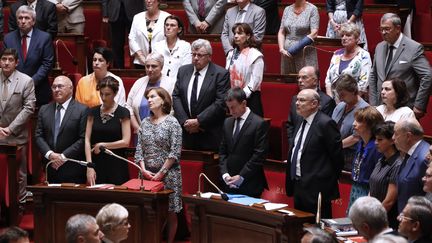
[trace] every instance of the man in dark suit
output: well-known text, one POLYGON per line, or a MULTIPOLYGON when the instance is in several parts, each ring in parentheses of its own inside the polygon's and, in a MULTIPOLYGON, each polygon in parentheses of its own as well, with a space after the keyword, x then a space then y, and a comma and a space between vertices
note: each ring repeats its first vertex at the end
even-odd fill
POLYGON ((294 196, 294 205, 296 209, 316 214, 318 194, 321 192, 322 196, 322 218, 331 218, 331 201, 335 199, 339 198, 338 179, 342 169, 344 160, 343 160, 341 136, 335 122, 328 116, 319 110, 320 97, 316 90, 310 89, 304 89, 297 94, 296 104, 297 114, 302 117, 302 121, 295 125, 293 142, 289 151, 286 181, 286 189, 288 196, 294 196))
POLYGON ((21 6, 26 5, 32 8, 36 13, 36 18, 35 27, 50 34, 53 41, 56 36, 58 31, 57 20, 56 6, 52 2, 45 0, 18 0, 10 6, 10 13, 8 22, 9 28, 9 32, 19 29, 19 24, 17 21, 17 16, 16 12, 21 6))
MULTIPOLYGON (((312 66, 305 66, 300 70, 297 78, 298 84, 300 91, 306 89, 312 89, 317 91, 320 97, 320 110, 331 118, 334 109, 336 105, 334 100, 324 92, 321 91, 318 86, 319 84, 319 75, 317 70, 312 66)), ((302 121, 302 117, 297 114, 296 107, 296 102, 297 96, 293 96, 291 102, 290 111, 287 124, 287 129, 288 139, 291 145, 292 144, 294 129, 296 125, 302 121)))
POLYGON ((414 196, 409 199, 408 202, 402 212, 402 214, 398 218, 399 224, 398 231, 400 235, 402 235, 408 239, 408 242, 417 243, 428 243, 432 242, 432 231, 431 233, 432 225, 432 202, 426 198, 421 196, 414 196))
POLYGON ((227 70, 211 62, 212 49, 209 41, 202 39, 198 39, 192 43, 191 47, 192 51, 192 64, 185 65, 179 68, 176 84, 172 95, 173 99, 173 108, 176 117, 183 129, 183 145, 185 149, 218 151, 221 139, 221 132, 226 113, 224 99, 226 93, 229 88, 229 74, 227 70))
POLYGON ((432 80, 431 67, 424 54, 424 49, 422 45, 407 37, 401 33, 401 20, 395 13, 385 13, 381 19, 380 28, 382 36, 384 40, 377 45, 372 70, 369 77, 369 101, 371 105, 376 106, 382 104, 381 95, 382 83, 386 80, 393 78, 399 78, 405 82, 409 96, 409 101, 408 106, 413 109, 415 114, 418 119, 424 116, 429 99, 430 91, 432 84, 432 80))
POLYGON ((404 208, 409 198, 416 195, 422 196, 424 195, 422 178, 425 174, 428 164, 427 156, 429 153, 429 144, 423 140, 424 131, 419 123, 414 117, 410 119, 399 120, 395 125, 393 139, 398 150, 402 153, 406 154, 405 158, 400 167, 399 175, 397 180, 398 198, 397 197, 398 212, 401 212, 404 208))
POLYGON ((17 10, 18 24, 19 29, 13 31, 7 34, 4 39, 4 47, 18 50, 19 61, 16 69, 30 76, 34 82, 36 95, 36 104, 38 107, 49 102, 51 98, 51 93, 48 79, 48 75, 52 68, 54 56, 54 53, 51 38, 49 34, 36 28, 34 28, 36 15, 35 11, 30 6, 23 5, 17 10))
POLYGON ((219 151, 220 170, 222 178, 225 183, 225 191, 230 193, 243 194, 259 198, 264 188, 268 188, 263 169, 263 165, 268 151, 268 136, 267 138, 268 127, 263 119, 259 116, 253 113, 247 106, 246 95, 241 88, 237 87, 229 90, 225 99, 226 104, 230 112, 231 116, 225 120, 223 130, 222 140, 219 151))
POLYGON ((141 12, 145 10, 144 4, 144 0, 102 0, 102 9, 103 23, 110 23, 111 31, 111 44, 114 57, 114 61, 113 64, 115 68, 124 68, 124 48, 126 36, 130 30, 134 15, 141 12))
POLYGON ((65 182, 82 183, 86 183, 86 167, 80 165, 76 163, 64 161, 65 157, 80 160, 84 160, 84 143, 87 114, 87 107, 72 99, 73 89, 73 85, 71 80, 65 76, 58 76, 53 82, 51 87, 53 95, 54 102, 42 106, 39 111, 37 124, 35 132, 36 143, 41 154, 45 158, 43 164, 53 161, 47 172, 47 178, 50 183, 61 183, 65 182))
POLYGON ((0 61, 0 112, 0 144, 17 144, 17 151, 20 155, 20 159, 18 163, 18 177, 19 201, 25 204, 27 180, 27 160, 28 128, 27 124, 35 109, 35 101, 36 101, 33 82, 29 76, 16 70, 18 63, 18 52, 14 49, 7 48, 3 50, 0 61))
POLYGON ((266 27, 265 34, 268 35, 275 35, 278 33, 280 26, 280 22, 278 8, 278 2, 273 0, 254 0, 253 3, 262 8, 265 10, 266 18, 266 27))

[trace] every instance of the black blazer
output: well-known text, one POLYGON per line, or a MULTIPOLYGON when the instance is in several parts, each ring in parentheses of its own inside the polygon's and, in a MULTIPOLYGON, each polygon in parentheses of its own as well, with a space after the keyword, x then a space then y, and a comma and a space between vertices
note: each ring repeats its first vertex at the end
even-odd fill
MULTIPOLYGON (((303 121, 303 118, 298 115, 296 111, 296 100, 297 96, 293 96, 291 100, 291 104, 290 111, 287 124, 287 132, 289 145, 290 147, 293 143, 295 134, 294 131, 295 126, 303 121)), ((333 112, 336 105, 334 99, 333 99, 325 93, 320 90, 318 90, 318 92, 320 96, 320 110, 324 113, 330 117, 331 117, 333 112)))
POLYGON ((227 118, 224 123, 223 134, 219 152, 220 169, 221 175, 228 173, 232 176, 239 175, 243 177, 244 181, 238 189, 229 189, 224 182, 226 192, 238 193, 253 196, 261 194, 264 188, 268 188, 267 182, 264 173, 263 166, 268 150, 268 139, 267 134, 268 130, 268 126, 262 118, 252 112, 248 116, 240 130, 238 137, 234 142, 233 137, 233 131, 235 122, 235 118, 231 117, 227 118))
POLYGON ((125 14, 130 21, 132 21, 134 16, 135 15, 145 10, 145 8, 144 1, 140 0, 103 0, 101 1, 102 5, 102 11, 103 17, 108 17, 110 22, 116 22, 118 18, 120 13, 121 5, 123 3, 125 14))
MULTIPOLYGON (((45 0, 38 0, 36 4, 36 18, 35 27, 50 34, 53 40, 56 36, 58 31, 57 20, 56 6, 52 2, 45 0)), ((9 33, 19 28, 18 27, 16 17, 16 12, 21 5, 27 5, 27 0, 18 0, 10 6, 10 13, 8 23, 9 29, 9 33)))
MULTIPOLYGON (((227 70, 217 65, 210 62, 197 100, 197 118, 200 124, 202 131, 196 134, 190 134, 184 131, 183 136, 184 146, 189 149, 206 150, 212 150, 217 151, 219 147, 223 122, 225 118, 226 112, 224 98, 226 93, 230 86, 229 79, 229 74, 227 70), (195 142, 197 146, 189 146, 195 142)), ((186 119, 191 119, 187 95, 187 91, 189 83, 194 72, 194 67, 192 63, 179 68, 176 84, 172 95, 173 99, 173 107, 175 116, 182 127, 186 119)))
MULTIPOLYGON (((55 145, 53 140, 56 102, 44 105, 39 109, 37 124, 35 131, 36 144, 43 158, 44 164, 49 161, 44 157, 47 152, 51 150, 57 153, 63 153, 66 157, 79 160, 84 160, 84 144, 87 115, 87 107, 72 99, 66 111, 61 124, 57 139, 57 143, 55 145)), ((85 183, 85 172, 86 168, 73 162, 66 163, 57 171, 59 179, 63 182, 76 182, 83 178, 85 183)), ((49 171, 49 175, 57 172, 53 171, 49 171)))
MULTIPOLYGON (((301 175, 300 180, 304 187, 309 188, 309 190, 302 192, 309 197, 311 201, 316 201, 319 192, 322 192, 322 199, 328 202, 339 197, 338 180, 343 167, 344 159, 342 151, 342 147, 341 136, 334 121, 328 116, 322 112, 318 111, 311 125, 304 142, 302 154, 300 161, 301 165, 301 175)), ((287 173, 286 180, 286 191, 290 197, 293 193, 293 181, 290 177, 290 164, 294 146, 291 146, 288 157, 287 173)), ((295 125, 295 135, 300 128, 301 122, 295 125)))
MULTIPOLYGON (((353 14, 358 18, 362 16, 363 8, 363 0, 345 0, 346 4, 347 18, 349 19, 353 14)), ((327 0, 326 3, 326 8, 327 12, 334 12, 336 9, 336 1, 334 0, 327 0)))

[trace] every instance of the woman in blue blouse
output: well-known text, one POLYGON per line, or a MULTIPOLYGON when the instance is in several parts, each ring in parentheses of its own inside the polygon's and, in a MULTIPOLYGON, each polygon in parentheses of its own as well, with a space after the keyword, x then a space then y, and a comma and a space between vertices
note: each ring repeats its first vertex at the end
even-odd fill
POLYGON ((373 106, 367 106, 356 111, 354 116, 355 120, 353 124, 355 132, 361 138, 357 145, 356 153, 354 157, 352 168, 352 187, 350 195, 350 200, 348 209, 354 202, 358 198, 362 196, 367 196, 369 192, 369 179, 371 174, 374 169, 377 162, 382 155, 377 150, 375 143, 375 137, 373 133, 375 126, 383 122, 384 121, 382 116, 373 106))

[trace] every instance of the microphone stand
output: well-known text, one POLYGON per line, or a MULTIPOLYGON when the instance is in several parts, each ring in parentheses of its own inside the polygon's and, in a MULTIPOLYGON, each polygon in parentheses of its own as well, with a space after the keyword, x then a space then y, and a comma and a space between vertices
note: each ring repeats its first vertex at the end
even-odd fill
MULTIPOLYGON (((64 158, 63 161, 69 161, 91 168, 95 168, 94 163, 90 162, 82 161, 69 158, 64 158)), ((53 161, 50 161, 46 164, 45 169, 46 173, 46 177, 45 184, 49 185, 48 178, 48 169, 49 165, 50 165, 56 161, 51 160, 53 161)))
POLYGON ((201 178, 204 177, 218 192, 223 200, 228 201, 229 199, 226 193, 225 193, 210 180, 204 173, 200 173, 199 175, 198 186, 198 190, 197 195, 201 197, 201 178))
MULTIPOLYGON (((143 169, 135 163, 131 161, 116 154, 110 150, 105 147, 101 146, 100 149, 100 151, 105 153, 111 156, 115 156, 114 157, 126 162, 127 163, 132 165, 138 169, 141 173, 140 182, 140 190, 143 191, 144 191, 143 179, 144 173, 143 169)), ((143 162, 142 165, 144 166, 143 162)))

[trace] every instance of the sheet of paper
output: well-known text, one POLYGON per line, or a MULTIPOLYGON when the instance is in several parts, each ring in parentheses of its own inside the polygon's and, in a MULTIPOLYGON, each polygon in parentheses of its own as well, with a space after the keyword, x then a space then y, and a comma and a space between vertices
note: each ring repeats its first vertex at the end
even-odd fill
POLYGON ((274 210, 283 208, 288 206, 288 204, 277 203, 273 203, 269 202, 264 204, 263 204, 266 210, 274 210))

